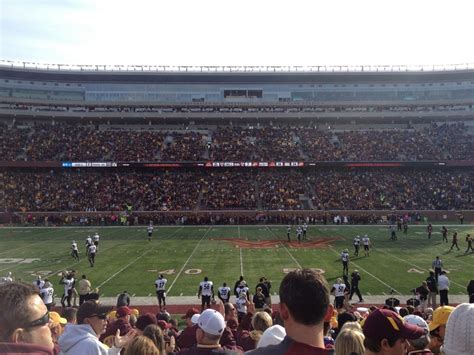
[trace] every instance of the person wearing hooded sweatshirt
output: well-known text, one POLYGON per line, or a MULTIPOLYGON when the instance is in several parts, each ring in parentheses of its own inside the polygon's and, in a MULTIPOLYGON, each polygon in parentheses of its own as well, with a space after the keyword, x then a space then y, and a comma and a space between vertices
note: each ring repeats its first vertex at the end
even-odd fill
POLYGON ((104 306, 96 301, 86 301, 79 308, 77 314, 77 325, 67 325, 63 333, 59 338, 59 345, 61 350, 60 354, 69 355, 85 355, 89 354, 112 355, 118 355, 123 347, 127 345, 134 337, 136 333, 133 330, 121 337, 118 329, 114 337, 113 346, 109 348, 99 340, 99 336, 105 332, 107 324, 107 314, 113 307, 104 306))

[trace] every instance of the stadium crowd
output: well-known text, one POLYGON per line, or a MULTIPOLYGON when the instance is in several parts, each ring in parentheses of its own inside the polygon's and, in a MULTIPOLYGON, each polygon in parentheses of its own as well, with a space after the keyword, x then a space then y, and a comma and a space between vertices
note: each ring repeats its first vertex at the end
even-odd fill
POLYGON ((474 208, 474 173, 472 169, 422 170, 418 169, 388 170, 375 169, 371 170, 307 170, 303 171, 266 169, 258 170, 213 169, 209 170, 185 171, 177 170, 154 172, 138 170, 78 170, 27 171, 21 170, 5 170, 0 178, 4 190, 4 203, 8 212, 87 211, 122 211, 125 204, 132 205, 134 211, 222 210, 229 209, 256 210, 375 210, 445 210, 474 208))
MULTIPOLYGON (((34 353, 39 354, 144 354, 245 354, 307 354, 366 355, 379 354, 407 355, 424 354, 471 355, 474 347, 471 331, 474 326, 474 279, 467 287, 471 303, 461 303, 457 307, 435 304, 429 307, 418 302, 400 308, 398 299, 388 298, 384 306, 359 307, 347 301, 352 294, 349 283, 344 289, 342 305, 338 301, 339 280, 330 288, 324 276, 309 269, 301 269, 287 273, 279 287, 279 307, 272 307, 270 293, 271 284, 262 277, 253 291, 241 275, 233 291, 224 284, 218 291, 219 299, 207 306, 203 298, 201 310, 192 307, 181 317, 184 323, 180 325, 177 318, 160 307, 160 312, 140 314, 126 290, 118 296, 116 307, 108 306, 100 302, 98 289, 94 290, 84 274, 77 283, 73 273, 64 276, 64 297, 70 297, 75 293, 80 296, 80 304, 73 308, 67 307, 52 309, 52 283, 40 278, 29 284, 3 279, 0 289, 0 354, 34 353), (237 294, 234 302, 230 298, 230 292, 237 294), (333 304, 331 294, 335 296, 333 304)), ((417 301, 425 294, 417 289, 417 301)), ((215 292, 211 286, 213 301, 215 292)))
POLYGON ((173 131, 145 126, 99 126, 59 123, 53 124, 37 123, 33 125, 15 126, 9 127, 5 123, 0 131, 0 157, 6 161, 85 161, 172 161, 237 160, 242 161, 255 160, 264 161, 275 160, 305 161, 411 161, 448 159, 453 160, 474 160, 474 138, 463 123, 426 125, 415 128, 370 129, 346 130, 309 129, 304 127, 281 126, 245 127, 219 127, 196 131, 177 130, 173 131))

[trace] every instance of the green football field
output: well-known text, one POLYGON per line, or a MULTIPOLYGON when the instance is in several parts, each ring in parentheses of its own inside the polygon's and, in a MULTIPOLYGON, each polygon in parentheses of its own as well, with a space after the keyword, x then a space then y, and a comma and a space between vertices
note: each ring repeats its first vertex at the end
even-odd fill
MULTIPOLYGON (((474 253, 465 254, 466 245, 465 238, 466 233, 474 234, 474 225, 448 226, 450 242, 453 230, 458 230, 461 251, 447 252, 451 244, 441 243, 440 225, 434 225, 434 232, 431 240, 427 240, 426 227, 410 225, 408 235, 397 232, 398 242, 389 241, 389 231, 387 226, 309 226, 308 231, 308 241, 286 243, 286 226, 260 226, 155 226, 152 241, 148 243, 146 227, 102 227, 26 228, 0 228, 0 277, 11 271, 15 279, 33 281, 38 274, 48 278, 55 284, 56 294, 61 292, 58 274, 64 270, 76 270, 79 276, 85 273, 95 287, 99 287, 102 296, 115 296, 124 290, 137 296, 154 295, 154 283, 158 273, 163 273, 168 280, 168 296, 189 296, 196 295, 199 283, 205 275, 218 286, 225 280, 231 287, 242 273, 252 289, 261 276, 266 276, 273 284, 272 291, 277 292, 280 281, 288 270, 304 267, 319 269, 331 285, 343 273, 339 253, 347 247, 351 253, 350 272, 357 268, 362 276, 360 287, 364 295, 387 295, 392 287, 399 294, 406 295, 426 278, 433 259, 439 254, 448 272, 451 283, 450 294, 465 294, 468 281, 474 277, 474 253), (353 257, 352 238, 356 235, 367 234, 371 239, 373 246, 370 256, 353 257), (101 235, 95 267, 91 268, 85 256, 85 238, 96 231, 101 235), (76 263, 70 254, 70 246, 73 239, 78 242, 81 260, 76 263)), ((296 239, 294 227, 291 238, 296 239)))

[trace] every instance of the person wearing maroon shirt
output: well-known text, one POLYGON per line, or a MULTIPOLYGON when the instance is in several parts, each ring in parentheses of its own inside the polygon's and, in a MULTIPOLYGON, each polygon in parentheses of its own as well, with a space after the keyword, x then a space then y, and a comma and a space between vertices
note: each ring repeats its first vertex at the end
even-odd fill
POLYGON ((195 308, 190 308, 182 318, 186 320, 186 325, 187 327, 183 330, 179 336, 176 341, 177 346, 182 349, 190 348, 196 344, 196 334, 197 326, 191 320, 194 314, 199 314, 199 310, 195 308))
POLYGON ((324 321, 330 319, 333 313, 333 307, 330 303, 329 290, 327 283, 323 276, 309 269, 303 269, 290 272, 285 276, 281 283, 279 291, 280 297, 280 314, 284 322, 286 332, 286 336, 280 344, 255 349, 246 353, 250 355, 275 355, 312 354, 319 355, 334 354, 333 350, 325 349, 324 340, 324 321))
POLYGON ((116 314, 118 319, 108 324, 107 328, 105 333, 100 336, 101 341, 107 337, 111 335, 115 335, 118 329, 120 331, 120 335, 124 335, 128 333, 132 328, 130 324, 130 320, 131 310, 128 306, 124 306, 117 308, 116 314))

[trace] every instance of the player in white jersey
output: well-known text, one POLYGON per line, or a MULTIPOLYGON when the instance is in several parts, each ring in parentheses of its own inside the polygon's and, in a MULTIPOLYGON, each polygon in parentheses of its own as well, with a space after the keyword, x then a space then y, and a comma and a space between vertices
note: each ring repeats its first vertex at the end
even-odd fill
POLYGON ((61 303, 64 309, 65 306, 66 308, 66 300, 67 302, 67 307, 71 307, 71 303, 72 291, 73 290, 75 281, 73 276, 71 273, 67 274, 63 273, 63 276, 60 282, 64 287, 64 291, 63 295, 61 299, 61 303))
POLYGON ((36 280, 33 283, 33 284, 38 291, 42 291, 41 290, 44 286, 45 282, 40 275, 38 275, 36 280))
POLYGON ((300 243, 302 234, 302 230, 301 226, 298 226, 296 230, 298 242, 299 241, 300 243))
POLYGON ((349 254, 348 249, 347 248, 341 252, 341 259, 343 267, 343 275, 348 275, 349 254))
POLYGON ((303 239, 307 239, 307 229, 308 227, 306 221, 303 225, 302 229, 303 235, 303 239))
POLYGON ((88 251, 88 259, 91 267, 94 267, 95 261, 95 257, 97 250, 97 246, 96 246, 92 244, 92 245, 89 246, 88 251))
POLYGON ((96 249, 98 250, 99 243, 100 237, 98 233, 96 232, 94 236, 93 237, 93 244, 97 247, 96 249))
POLYGON ((331 289, 331 293, 333 293, 335 297, 335 309, 339 309, 343 308, 344 304, 344 301, 346 286, 342 279, 338 278, 335 284, 334 283, 331 289))
POLYGON ((0 285, 5 284, 11 282, 13 282, 12 274, 11 272, 7 272, 7 274, 3 277, 0 278, 0 285))
POLYGON ((229 288, 225 282, 224 282, 222 286, 218 288, 218 297, 224 304, 229 302, 230 300, 230 290, 231 292, 230 286, 229 288))
POLYGON ((166 287, 167 279, 162 276, 164 275, 160 274, 158 278, 155 282, 156 292, 159 305, 160 309, 161 310, 166 307, 166 287))
POLYGON ((247 298, 245 293, 241 293, 237 299, 235 305, 237 312, 239 324, 241 322, 243 318, 247 313, 247 307, 250 303, 248 299, 247 298))
POLYGON ((357 256, 359 255, 359 249, 361 241, 360 237, 358 235, 354 238, 353 242, 354 248, 354 255, 357 256))
POLYGON ((201 298, 201 311, 203 311, 207 308, 210 308, 211 296, 213 300, 214 299, 214 295, 213 282, 209 280, 207 276, 204 279, 204 281, 200 282, 198 293, 198 298, 201 298))
POLYGON ((147 226, 148 240, 149 241, 151 241, 151 239, 154 228, 151 221, 150 220, 150 224, 147 226))
POLYGON ((90 245, 94 244, 92 242, 92 237, 89 235, 86 239, 86 244, 85 242, 86 248, 86 253, 88 256, 89 250, 90 245))
POLYGON ((45 284, 43 288, 41 289, 40 294, 43 301, 48 311, 51 311, 54 303, 53 301, 54 290, 51 283, 47 280, 45 280, 45 284))
POLYGON ((236 294, 240 295, 239 296, 244 292, 248 300, 250 300, 250 297, 249 288, 246 283, 245 281, 242 281, 236 289, 236 294))
POLYGON ((78 252, 78 248, 77 244, 75 240, 73 240, 71 246, 71 256, 78 261, 80 260, 79 257, 78 252))
POLYGON ((366 235, 364 235, 363 239, 362 237, 362 241, 364 248, 364 252, 365 256, 369 256, 370 254, 370 247, 371 243, 370 242, 370 238, 366 235))

